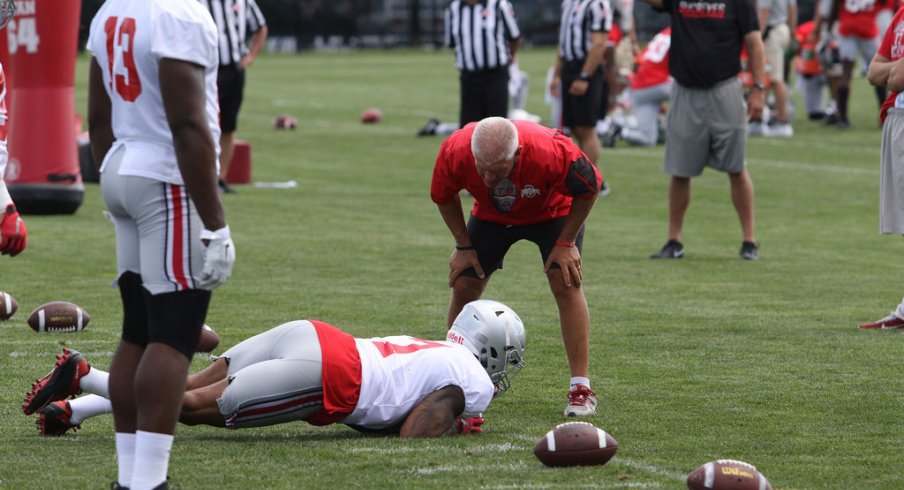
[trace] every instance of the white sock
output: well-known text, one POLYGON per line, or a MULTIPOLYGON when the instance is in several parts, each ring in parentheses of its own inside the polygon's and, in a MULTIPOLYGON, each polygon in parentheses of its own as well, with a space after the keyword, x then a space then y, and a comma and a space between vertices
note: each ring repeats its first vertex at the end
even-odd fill
POLYGON ((109 398, 109 373, 95 368, 92 366, 88 373, 80 379, 80 387, 82 391, 101 396, 105 398, 109 398))
POLYGON ((131 482, 134 463, 135 445, 136 435, 133 433, 117 433, 115 435, 115 442, 118 466, 118 482, 120 486, 129 487, 131 482))
POLYGON ((134 465, 132 478, 129 486, 130 490, 150 490, 166 481, 169 457, 174 439, 173 435, 148 432, 138 430, 136 434, 134 465))
POLYGON ((570 383, 570 389, 573 390, 575 389, 577 384, 585 385, 590 390, 590 382, 589 378, 585 377, 572 377, 570 383))
POLYGON ((904 300, 902 300, 902 301, 898 306, 895 311, 896 315, 900 317, 900 318, 904 318, 904 300))
POLYGON ((74 399, 69 402, 72 413, 70 421, 73 425, 77 425, 89 418, 103 414, 112 413, 112 405, 109 400, 101 396, 91 394, 74 399))

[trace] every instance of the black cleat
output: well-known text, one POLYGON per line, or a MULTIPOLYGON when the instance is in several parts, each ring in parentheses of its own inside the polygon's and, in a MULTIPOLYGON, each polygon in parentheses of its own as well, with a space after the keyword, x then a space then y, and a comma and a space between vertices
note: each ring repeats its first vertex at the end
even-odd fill
POLYGON ((758 245, 754 242, 744 241, 739 252, 739 255, 741 259, 754 261, 758 260, 758 245))
POLYGON ((650 259, 681 259, 684 255, 684 250, 683 245, 680 241, 670 239, 662 248, 659 252, 650 255, 650 259))

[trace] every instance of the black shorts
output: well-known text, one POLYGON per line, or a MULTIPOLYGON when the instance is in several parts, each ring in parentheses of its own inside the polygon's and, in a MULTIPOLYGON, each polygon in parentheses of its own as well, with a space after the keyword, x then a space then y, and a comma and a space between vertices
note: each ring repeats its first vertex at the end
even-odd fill
POLYGON ((238 114, 243 100, 243 94, 245 82, 245 70, 237 68, 236 66, 221 66, 219 68, 217 81, 220 112, 220 128, 223 133, 232 133, 236 131, 238 114))
MULTIPOLYGON (((481 266, 487 278, 496 270, 503 268, 503 258, 513 244, 523 239, 529 240, 537 245, 540 251, 543 265, 546 262, 563 228, 567 218, 558 218, 548 222, 529 225, 503 225, 481 220, 471 216, 467 224, 469 238, 476 249, 481 266)), ((583 225, 576 236, 576 246, 581 252, 584 231, 583 225)), ((471 277, 478 277, 474 268, 468 268, 460 275, 471 277)), ((553 264, 551 268, 560 268, 559 264, 553 264)))
POLYGON ((603 102, 604 80, 602 68, 598 67, 591 75, 586 93, 581 96, 574 96, 569 93, 569 89, 573 81, 578 78, 583 67, 583 61, 576 62, 566 62, 563 67, 561 75, 562 113, 562 123, 564 127, 595 127, 600 114, 603 102))
POLYGON ((507 117, 509 93, 508 94, 509 72, 508 67, 477 71, 461 71, 460 76, 460 115, 459 122, 462 127, 471 122, 475 122, 491 116, 507 117))

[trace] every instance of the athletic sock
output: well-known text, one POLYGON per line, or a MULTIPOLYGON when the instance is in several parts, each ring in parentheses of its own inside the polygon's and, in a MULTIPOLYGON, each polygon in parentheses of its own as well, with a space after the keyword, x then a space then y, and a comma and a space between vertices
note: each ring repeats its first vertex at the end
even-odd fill
POLYGON ((130 486, 130 490, 147 490, 152 489, 166 481, 168 462, 174 438, 173 435, 148 432, 138 430, 135 435, 135 451, 133 472, 130 486))
POLYGON ((77 425, 89 418, 103 414, 112 413, 112 403, 107 399, 97 395, 90 394, 85 396, 74 399, 69 402, 72 413, 70 420, 71 425, 77 425))
POLYGON ((126 487, 130 487, 134 465, 135 445, 136 435, 133 433, 117 433, 115 435, 115 442, 118 466, 118 482, 120 486, 126 487))
POLYGON ((837 107, 840 120, 844 121, 848 121, 848 102, 850 91, 850 87, 838 87, 838 94, 837 107))
POLYGON ((570 389, 572 390, 576 389, 577 385, 580 384, 590 389, 590 382, 589 378, 585 377, 572 377, 570 383, 570 389))
POLYGON ((86 374, 80 378, 79 385, 80 389, 85 392, 101 396, 105 398, 109 398, 109 373, 95 368, 92 366, 87 374, 86 374))

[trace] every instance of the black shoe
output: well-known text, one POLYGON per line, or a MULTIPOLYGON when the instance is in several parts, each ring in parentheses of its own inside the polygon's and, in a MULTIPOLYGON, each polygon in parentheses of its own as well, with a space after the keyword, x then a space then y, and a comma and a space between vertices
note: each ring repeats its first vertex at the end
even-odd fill
POLYGON ((602 146, 607 148, 611 148, 615 147, 617 141, 621 138, 622 128, 620 125, 613 123, 607 133, 603 138, 602 142, 602 146))
POLYGON ((611 192, 611 187, 609 186, 608 185, 606 180, 603 180, 601 184, 599 192, 599 196, 602 197, 608 196, 611 192))
POLYGON ((758 260, 758 246, 755 242, 745 241, 742 244, 739 254, 741 259, 754 261, 758 260))
POLYGON ((236 194, 237 192, 223 179, 219 179, 218 184, 219 187, 222 192, 228 194, 236 194))
POLYGON ((845 119, 839 119, 837 123, 837 126, 839 129, 846 130, 851 128, 851 124, 845 119))
POLYGON ((824 124, 829 125, 834 125, 838 124, 839 119, 837 113, 831 113, 826 116, 824 120, 824 124))
POLYGON ((679 259, 683 258, 684 254, 683 244, 679 241, 670 239, 662 248, 659 252, 650 255, 650 259, 679 259))
POLYGON ((436 130, 440 123, 439 119, 431 118, 425 125, 416 135, 420 137, 425 136, 432 136, 436 135, 436 130))

